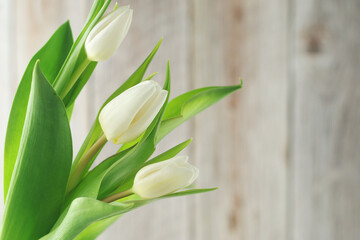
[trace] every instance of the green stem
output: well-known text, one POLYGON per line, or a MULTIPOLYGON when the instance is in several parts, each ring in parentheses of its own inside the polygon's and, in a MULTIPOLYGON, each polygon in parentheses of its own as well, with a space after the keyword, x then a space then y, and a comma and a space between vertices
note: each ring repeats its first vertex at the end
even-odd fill
POLYGON ((59 87, 58 92, 59 90, 59 97, 60 95, 61 99, 64 99, 66 95, 71 89, 84 71, 88 66, 91 62, 86 56, 80 63, 72 74, 68 81, 66 85, 62 84, 63 85, 58 85, 59 87))
POLYGON ((126 197, 132 194, 133 194, 132 189, 131 189, 118 193, 115 194, 107 197, 101 200, 102 201, 108 203, 115 201, 124 197, 126 197))
POLYGON ((107 141, 105 135, 102 135, 86 153, 82 156, 71 175, 70 176, 67 188, 67 193, 71 192, 78 184, 81 180, 82 175, 83 177, 83 172, 84 170, 92 159, 97 153, 105 144, 107 141))

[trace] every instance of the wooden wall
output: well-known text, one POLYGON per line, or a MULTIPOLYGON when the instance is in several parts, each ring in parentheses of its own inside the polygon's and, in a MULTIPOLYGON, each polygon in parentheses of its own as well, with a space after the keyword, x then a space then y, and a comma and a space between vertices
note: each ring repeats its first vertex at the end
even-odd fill
MULTIPOLYGON (((128 36, 116 54, 109 60, 99 64, 93 78, 78 100, 72 124, 75 149, 79 148, 100 106, 109 94, 132 73, 160 38, 164 36, 164 42, 148 73, 160 71, 156 80, 163 82, 166 62, 170 58, 172 70, 172 97, 188 90, 209 85, 224 85, 237 84, 240 77, 244 79, 243 89, 200 115, 170 136, 158 149, 164 150, 190 137, 195 137, 191 147, 184 151, 201 170, 198 185, 203 187, 218 186, 219 190, 207 194, 161 201, 125 215, 98 239, 104 239, 193 240, 356 240, 360 238, 360 32, 360 0, 354 0, 186 0, 126 0, 118 3, 131 4, 134 9, 134 20, 128 36)), ((29 59, 59 25, 69 18, 76 36, 79 32, 91 5, 91 0, 0 0, 0 146, 3 146, 8 114, 17 85, 29 59)), ((107 156, 114 148, 108 145, 101 156, 107 156)))

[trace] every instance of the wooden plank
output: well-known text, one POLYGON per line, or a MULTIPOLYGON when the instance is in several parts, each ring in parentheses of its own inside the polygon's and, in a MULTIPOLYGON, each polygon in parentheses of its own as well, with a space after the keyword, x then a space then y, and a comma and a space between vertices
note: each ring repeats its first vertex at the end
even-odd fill
POLYGON ((292 224, 290 238, 295 240, 312 239, 336 240, 345 239, 354 240, 360 238, 360 194, 359 190, 360 174, 360 150, 359 146, 360 136, 360 111, 358 106, 360 98, 359 78, 360 72, 360 33, 359 29, 360 21, 360 2, 356 0, 340 1, 331 0, 327 1, 303 1, 294 1, 293 10, 293 26, 294 31, 290 40, 293 44, 293 77, 294 83, 293 108, 292 157, 292 204, 290 209, 293 214, 290 219, 292 224))
POLYGON ((287 81, 286 77, 287 61, 286 45, 287 35, 287 0, 270 1, 221 1, 201 0, 193 2, 193 44, 192 82, 195 88, 210 85, 224 85, 237 84, 240 76, 244 79, 244 89, 195 118, 193 155, 200 169, 199 186, 220 186, 218 191, 198 196, 191 206, 194 220, 189 224, 192 228, 191 239, 205 240, 234 239, 280 240, 286 238, 286 186, 287 134, 287 81))

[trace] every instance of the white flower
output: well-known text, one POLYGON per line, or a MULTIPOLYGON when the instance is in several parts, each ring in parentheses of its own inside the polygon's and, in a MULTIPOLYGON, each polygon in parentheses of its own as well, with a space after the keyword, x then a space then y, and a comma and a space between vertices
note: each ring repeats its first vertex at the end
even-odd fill
POLYGON ((116 50, 120 45, 123 40, 127 34, 132 20, 132 16, 133 10, 128 6, 123 6, 118 8, 106 16, 96 24, 89 34, 86 40, 85 45, 85 49, 89 60, 94 61, 99 61, 108 59, 116 50))
POLYGON ((136 175, 133 186, 133 192, 146 199, 156 198, 176 191, 192 184, 197 177, 198 177, 199 171, 196 167, 188 163, 188 156, 177 156, 168 160, 161 162, 149 165, 141 169, 136 175))
POLYGON ((162 89, 156 81, 149 80, 140 83, 131 88, 128 89, 112 100, 103 108, 99 116, 99 121, 102 128, 107 139, 112 141, 116 144, 126 143, 136 139, 144 132, 154 119, 164 103, 167 96, 167 91, 162 89))

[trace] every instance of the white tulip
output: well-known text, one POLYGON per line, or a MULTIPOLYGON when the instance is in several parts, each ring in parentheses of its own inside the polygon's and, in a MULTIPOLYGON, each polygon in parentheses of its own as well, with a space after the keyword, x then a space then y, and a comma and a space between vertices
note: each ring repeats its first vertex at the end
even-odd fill
POLYGON ((108 59, 116 50, 120 45, 123 40, 127 34, 132 20, 132 16, 133 10, 128 6, 123 6, 118 8, 106 16, 96 24, 89 34, 86 40, 85 45, 85 49, 89 60, 94 61, 99 61, 108 59))
POLYGON ((137 194, 143 198, 148 199, 155 198, 171 193, 188 186, 192 184, 198 176, 199 170, 194 166, 188 163, 188 156, 177 156, 162 162, 152 164, 145 167, 140 170, 136 175, 133 186, 132 191, 137 194))
POLYGON ((135 140, 144 132, 154 119, 164 103, 167 96, 167 91, 162 89, 157 82, 150 80, 139 83, 131 88, 128 89, 112 100, 103 108, 99 116, 99 122, 107 139, 112 141, 116 144, 123 144, 135 140))

